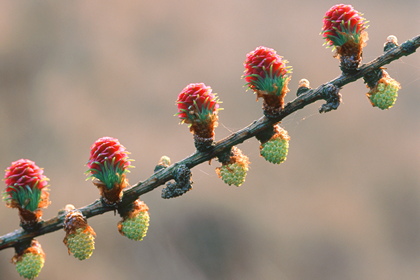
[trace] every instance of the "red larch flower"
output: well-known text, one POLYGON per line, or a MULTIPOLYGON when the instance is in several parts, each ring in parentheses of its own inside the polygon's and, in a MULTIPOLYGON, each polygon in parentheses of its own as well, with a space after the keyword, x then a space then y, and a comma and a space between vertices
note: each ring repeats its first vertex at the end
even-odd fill
POLYGON ((191 83, 181 91, 181 92, 178 96, 177 104, 178 106, 178 116, 181 120, 182 123, 186 123, 191 124, 195 122, 207 122, 211 121, 213 115, 215 115, 219 109, 219 102, 217 95, 213 93, 211 87, 207 86, 203 83, 191 83))
POLYGON ((39 208, 48 206, 48 196, 47 194, 43 196, 42 193, 47 193, 48 178, 43 174, 43 170, 32 161, 27 159, 21 159, 11 163, 11 166, 6 169, 4 180, 6 184, 6 190, 4 194, 4 198, 8 205, 9 206, 15 208, 21 208, 30 211, 34 211, 39 208))
POLYGON ((345 73, 352 73, 357 69, 362 59, 362 50, 368 40, 368 36, 366 31, 367 27, 367 21, 350 5, 339 4, 332 7, 325 14, 323 22, 323 27, 321 33, 326 40, 325 44, 329 47, 333 47, 333 50, 336 50, 336 57, 340 59, 340 69, 345 73))
POLYGON ((122 192, 121 194, 122 189, 126 187, 127 181, 125 177, 125 173, 129 172, 128 168, 132 167, 128 158, 128 153, 123 145, 121 145, 117 139, 110 137, 103 137, 99 139, 91 146, 90 157, 87 165, 90 169, 86 172, 91 174, 88 179, 93 178, 98 179, 94 182, 101 191, 102 196, 110 204, 117 202, 121 198, 122 192))
POLYGON ((194 134, 195 145, 198 150, 203 151, 209 148, 214 141, 214 129, 218 124, 218 111, 222 109, 219 106, 220 102, 216 94, 212 93, 212 89, 203 83, 191 83, 180 92, 177 101, 178 111, 177 115, 181 119, 181 123, 186 123, 190 125, 190 131, 194 134))
POLYGON ((277 54, 275 50, 262 46, 261 46, 246 55, 246 59, 244 64, 245 70, 243 77, 247 83, 247 86, 255 92, 258 98, 263 96, 264 102, 264 113, 269 116, 277 115, 275 114, 284 107, 284 97, 289 90, 287 85, 290 79, 291 67, 285 65, 288 61, 283 59, 283 57, 277 54))
POLYGON ((367 21, 363 18, 361 13, 356 10, 350 5, 340 4, 331 7, 326 13, 323 20, 323 27, 321 33, 326 40, 326 44, 330 47, 337 47, 342 46, 347 42, 351 41, 357 44, 362 43, 365 38, 362 35, 367 27, 367 21))

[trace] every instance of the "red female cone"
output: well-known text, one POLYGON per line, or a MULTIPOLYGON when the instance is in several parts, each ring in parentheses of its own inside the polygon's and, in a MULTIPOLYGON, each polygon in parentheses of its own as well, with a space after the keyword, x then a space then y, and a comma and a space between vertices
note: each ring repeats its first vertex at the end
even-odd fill
POLYGON ((91 174, 88 179, 90 178, 94 179, 93 183, 99 188, 103 201, 109 205, 113 205, 119 202, 122 197, 122 191, 128 184, 125 173, 129 172, 127 168, 132 167, 128 158, 128 153, 123 145, 121 145, 117 139, 110 137, 104 137, 97 140, 91 147, 90 157, 87 165, 90 169, 86 172, 91 174))
POLYGON ((362 16, 362 14, 357 11, 350 5, 340 4, 331 7, 325 14, 323 22, 323 27, 321 33, 326 41, 326 45, 336 50, 336 56, 340 59, 341 63, 340 67, 343 72, 352 72, 356 70, 362 58, 362 50, 365 45, 368 38, 366 30, 367 28, 367 21, 362 16))
POLYGON ((260 46, 253 51, 247 54, 246 59, 244 64, 245 70, 243 77, 247 83, 247 86, 257 94, 257 98, 264 98, 263 107, 264 112, 267 117, 273 116, 274 118, 284 106, 284 99, 286 94, 289 90, 288 87, 288 83, 290 79, 291 67, 285 65, 288 61, 277 54, 275 50, 266 47, 260 46))
POLYGON ((13 208, 18 208, 22 227, 26 230, 31 230, 35 229, 42 216, 42 208, 46 208, 50 204, 49 197, 49 193, 47 187, 47 181, 49 180, 43 173, 43 169, 37 166, 34 162, 27 159, 21 159, 12 163, 11 166, 6 169, 4 180, 6 184, 6 189, 3 196, 7 206, 13 208))
POLYGON ((178 96, 177 102, 178 110, 177 116, 181 119, 181 123, 186 123, 190 125, 190 131, 193 133, 196 147, 199 151, 204 151, 211 147, 214 141, 214 130, 218 123, 218 110, 222 110, 218 107, 220 102, 216 94, 212 93, 212 89, 203 83, 193 83, 185 87, 178 96))

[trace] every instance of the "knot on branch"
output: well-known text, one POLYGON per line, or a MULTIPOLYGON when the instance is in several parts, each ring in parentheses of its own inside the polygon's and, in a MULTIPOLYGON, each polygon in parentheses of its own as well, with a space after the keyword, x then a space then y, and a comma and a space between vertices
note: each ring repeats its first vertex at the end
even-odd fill
POLYGON ((262 143, 264 143, 270 140, 271 138, 275 133, 275 126, 271 126, 266 129, 260 132, 256 135, 256 139, 262 143))
POLYGON ((103 185, 97 181, 92 182, 97 186, 100 191, 101 195, 100 200, 103 206, 107 208, 115 210, 118 208, 118 204, 122 203, 122 198, 123 194, 122 189, 114 188, 109 190, 103 187, 103 185))
POLYGON ((357 69, 362 59, 361 58, 361 50, 360 53, 358 53, 354 55, 349 55, 339 56, 340 60, 340 70, 344 73, 346 73, 353 74, 357 72, 357 69))
POLYGON ((401 47, 402 52, 406 55, 406 56, 415 52, 417 48, 413 40, 408 40, 402 44, 401 47))
POLYGON ((162 191, 161 197, 165 199, 167 199, 177 197, 182 195, 188 191, 192 189, 192 185, 193 183, 191 179, 192 174, 190 170, 185 164, 180 164, 182 165, 177 166, 173 174, 175 182, 168 182, 165 187, 162 191))
POLYGON ((375 69, 369 72, 365 75, 363 76, 364 82, 370 88, 372 88, 376 86, 378 82, 382 77, 383 76, 383 72, 382 68, 377 68, 379 69, 375 69))
MULTIPOLYGON (((264 101, 263 104, 263 112, 266 117, 270 119, 274 119, 279 117, 280 115, 281 110, 282 112, 283 107, 275 106, 270 105, 270 103, 266 101, 264 101)), ((267 96, 264 100, 270 100, 271 97, 275 97, 273 99, 277 97, 275 96, 267 96)))
POLYGON ((214 146, 214 135, 211 137, 202 137, 196 134, 193 135, 194 140, 194 144, 197 150, 203 152, 207 151, 213 148, 214 146))
POLYGON ((20 225, 24 230, 28 232, 32 232, 38 230, 41 226, 41 221, 42 211, 41 209, 37 209, 34 211, 30 211, 19 207, 18 210, 19 208, 20 225))
POLYGON ((320 113, 323 113, 328 112, 332 110, 336 110, 340 104, 342 100, 342 97, 340 93, 339 94, 340 88, 330 83, 323 86, 322 93, 321 93, 323 98, 327 103, 322 105, 320 109, 319 110, 320 113))

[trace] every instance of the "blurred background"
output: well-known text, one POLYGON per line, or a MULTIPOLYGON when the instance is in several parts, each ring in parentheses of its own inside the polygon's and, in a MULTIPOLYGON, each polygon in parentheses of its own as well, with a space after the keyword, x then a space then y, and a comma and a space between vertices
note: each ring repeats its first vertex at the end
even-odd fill
MULTIPOLYGON (((69 202, 81 208, 98 198, 98 191, 84 174, 91 144, 103 135, 118 138, 131 154, 135 167, 129 175, 131 183, 146 179, 162 155, 168 155, 174 163, 195 152, 192 137, 186 125, 178 125, 175 102, 179 92, 189 83, 202 82, 211 86, 223 102, 216 137, 218 141, 262 116, 260 103, 245 87, 241 77, 246 54, 261 45, 273 48, 293 65, 293 76, 287 101, 293 100, 299 79, 306 78, 316 87, 340 75, 338 63, 330 49, 325 49, 320 33, 324 13, 337 1, 251 1, 247 0, 201 1, 51 1, 0 1, 0 166, 3 171, 15 160, 28 157, 44 168, 50 182, 52 204, 44 212, 44 219, 50 219, 69 202)), ((420 93, 420 55, 414 54, 386 66, 390 75, 402 84, 399 98, 392 109, 384 111, 372 107, 365 95, 367 89, 361 80, 342 88, 343 103, 338 110, 322 115, 318 113, 319 102, 303 109, 284 120, 282 124, 292 137, 288 160, 279 166, 264 161, 259 155, 258 142, 252 139, 239 146, 252 161, 246 182, 239 188, 225 185, 213 171, 220 165, 216 160, 193 168, 194 190, 179 198, 167 200, 160 199, 160 188, 141 197, 150 207, 151 223, 147 237, 141 242, 131 241, 119 234, 116 226, 121 217, 108 213, 88 220, 97 233, 95 252, 91 258, 82 262, 68 255, 63 242, 64 230, 37 237, 48 257, 39 279, 229 279, 340 280, 355 279, 415 279, 420 273, 420 93)), ((402 42, 419 34, 419 0, 357 1, 348 1, 370 21, 368 44, 364 51, 364 63, 380 56, 386 37, 393 34, 402 42)), ((0 236, 10 232, 19 226, 17 210, 0 206, 0 236)), ((0 250, 0 279, 19 279, 11 261, 13 249, 0 250)))

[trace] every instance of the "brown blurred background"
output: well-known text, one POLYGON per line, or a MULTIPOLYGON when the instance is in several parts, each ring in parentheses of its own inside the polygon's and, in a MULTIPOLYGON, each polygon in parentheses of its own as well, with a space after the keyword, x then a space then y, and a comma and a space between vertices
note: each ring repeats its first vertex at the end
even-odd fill
MULTIPOLYGON (((224 103, 215 137, 219 140, 261 116, 261 103, 242 85, 243 62, 246 54, 261 45, 276 49, 294 68, 288 101, 293 100, 299 79, 308 78, 314 88, 339 75, 338 63, 319 35, 324 13, 337 1, 254 1, 242 0, 206 1, 0 1, 0 164, 2 171, 19 158, 29 158, 45 169, 45 173, 50 179, 52 204, 44 213, 44 219, 52 218, 67 202, 81 208, 98 198, 98 191, 84 174, 91 144, 102 135, 116 137, 130 151, 136 167, 128 176, 132 183, 147 178, 162 154, 177 162, 194 152, 192 137, 185 125, 178 125, 175 102, 178 93, 190 82, 203 82, 211 86, 224 103)), ((48 257, 39 279, 282 279, 286 280, 415 279, 420 273, 420 80, 419 53, 403 58, 387 66, 390 74, 403 85, 395 107, 385 112, 372 107, 365 96, 367 89, 361 80, 347 86, 341 91, 344 101, 337 111, 321 115, 317 113, 320 101, 284 119, 283 125, 292 137, 288 160, 279 166, 267 163, 259 156, 258 143, 254 138, 239 146, 253 161, 246 182, 239 188, 225 185, 213 171, 220 163, 203 164, 193 169, 194 189, 185 196, 170 200, 160 199, 160 188, 141 197, 150 206, 151 224, 147 237, 141 242, 130 241, 118 233, 116 225, 120 218, 109 213, 88 220, 97 233, 96 249, 91 259, 82 262, 68 255, 63 243, 64 231, 38 237, 48 257)), ((364 52, 364 62, 370 61, 380 54, 387 35, 394 34, 402 42, 419 34, 419 1, 415 0, 348 1, 370 21, 368 44, 364 52)), ((18 228, 17 210, 0 206, 0 236, 18 228)), ((0 279, 19 279, 14 267, 9 261, 14 254, 13 249, 0 250, 0 279)))

